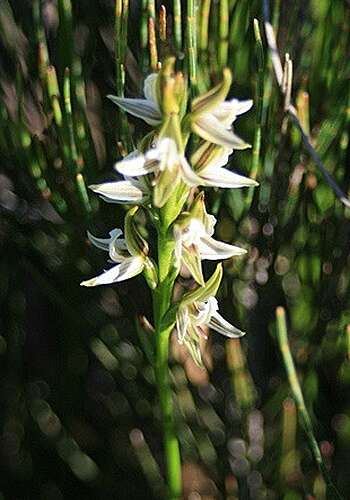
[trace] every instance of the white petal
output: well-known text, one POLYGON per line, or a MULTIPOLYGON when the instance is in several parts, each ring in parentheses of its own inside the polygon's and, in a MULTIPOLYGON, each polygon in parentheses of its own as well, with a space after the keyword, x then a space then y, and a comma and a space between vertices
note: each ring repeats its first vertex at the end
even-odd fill
POLYGON ((201 237, 200 243, 198 247, 200 252, 201 260, 215 260, 226 259, 231 257, 245 254, 247 252, 245 249, 222 242, 214 239, 210 237, 206 236, 207 237, 201 237))
POLYGON ((189 318, 188 311, 187 307, 183 308, 179 307, 176 317, 176 327, 178 340, 180 344, 182 344, 186 336, 189 323, 189 318))
POLYGON ((151 162, 154 161, 160 162, 157 168, 161 171, 168 170, 172 170, 180 162, 177 148, 176 144, 174 140, 167 137, 165 137, 158 142, 155 148, 149 149, 146 154, 146 160, 151 162))
POLYGON ((111 95, 106 96, 116 104, 122 109, 128 113, 134 116, 142 119, 148 124, 152 126, 160 125, 161 120, 161 115, 159 110, 155 104, 151 100, 143 99, 123 98, 111 95))
POLYGON ((185 158, 183 157, 181 160, 181 171, 182 177, 185 183, 186 184, 191 187, 195 187, 201 185, 202 185, 202 178, 198 175, 195 172, 191 167, 185 158))
POLYGON ((90 189, 100 195, 105 201, 115 203, 135 203, 142 202, 144 193, 141 188, 141 184, 136 182, 132 182, 128 180, 124 181, 118 181, 94 185, 89 186, 90 189))
POLYGON ((173 232, 175 243, 174 255, 176 263, 176 266, 179 266, 180 264, 182 252, 182 232, 175 224, 173 232))
POLYGON ((126 240, 124 239, 116 239, 110 243, 109 250, 109 255, 112 261, 113 262, 120 263, 127 259, 130 255, 127 248, 126 240))
POLYGON ((217 107, 212 113, 226 128, 230 127, 235 120, 237 116, 246 112, 251 108, 253 104, 253 100, 246 100, 240 101, 237 99, 232 99, 232 100, 221 102, 217 107))
POLYGON ((115 168, 118 172, 128 177, 137 177, 149 174, 154 171, 154 166, 146 164, 144 155, 139 155, 128 159, 128 157, 120 162, 116 163, 115 168))
MULTIPOLYGON (((227 165, 229 160, 229 156, 234 152, 231 148, 220 147, 222 148, 219 148, 217 153, 211 160, 209 164, 208 162, 205 168, 212 167, 222 167, 227 165)), ((199 170, 200 174, 201 170, 199 170)))
POLYGON ((147 100, 148 100, 154 103, 154 104, 157 108, 159 110, 157 91, 157 83, 158 75, 157 73, 153 73, 148 76, 147 77, 144 82, 144 94, 147 100))
POLYGON ((95 246, 100 249, 105 251, 109 251, 109 247, 112 240, 118 238, 121 234, 122 236, 122 232, 120 229, 116 228, 109 233, 110 234, 110 238, 98 238, 93 235, 88 230, 87 234, 90 242, 95 246))
POLYGON ((106 284, 110 284, 122 281, 133 277, 142 272, 144 265, 144 259, 141 257, 131 257, 126 259, 120 264, 111 268, 111 269, 96 277, 81 283, 82 286, 91 287, 106 284))
POLYGON ((205 230, 205 234, 208 236, 212 236, 214 233, 214 228, 216 224, 217 221, 215 217, 211 214, 209 214, 205 212, 203 222, 205 230))
POLYGON ((216 299, 214 297, 210 297, 206 302, 202 302, 196 303, 194 307, 196 310, 196 312, 191 319, 192 319, 192 323, 196 326, 206 326, 209 322, 213 314, 218 308, 216 299))
POLYGON ((195 133, 207 141, 220 145, 226 148, 241 149, 245 149, 250 147, 250 145, 246 143, 239 137, 229 130, 213 115, 208 113, 198 117, 192 124, 192 127, 195 133))
POLYGON ((213 186, 225 188, 238 188, 250 186, 257 186, 258 184, 255 180, 245 177, 230 171, 224 168, 211 167, 207 167, 200 174, 203 179, 202 185, 209 186, 213 186))
POLYGON ((245 113, 250 110, 253 105, 253 100, 249 99, 247 100, 243 100, 233 99, 229 102, 235 102, 236 110, 236 114, 237 116, 242 114, 245 113))
POLYGON ((246 334, 245 333, 229 323, 217 312, 214 312, 208 325, 212 329, 225 336, 231 338, 238 338, 246 334))

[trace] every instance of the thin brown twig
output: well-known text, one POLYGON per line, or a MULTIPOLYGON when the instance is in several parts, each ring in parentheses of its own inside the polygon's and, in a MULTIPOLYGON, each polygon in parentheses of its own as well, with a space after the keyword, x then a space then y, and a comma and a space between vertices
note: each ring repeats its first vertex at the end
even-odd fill
POLYGON ((291 101, 289 95, 285 94, 291 90, 291 81, 289 85, 284 85, 285 78, 274 31, 270 21, 270 11, 269 0, 263 0, 263 12, 265 33, 268 46, 270 53, 275 76, 281 92, 284 97, 286 105, 285 111, 290 117, 295 126, 299 129, 303 143, 310 156, 322 173, 326 181, 338 198, 346 207, 350 208, 350 200, 344 192, 338 185, 333 177, 327 170, 318 154, 312 145, 309 136, 303 128, 299 120, 296 108, 291 101))

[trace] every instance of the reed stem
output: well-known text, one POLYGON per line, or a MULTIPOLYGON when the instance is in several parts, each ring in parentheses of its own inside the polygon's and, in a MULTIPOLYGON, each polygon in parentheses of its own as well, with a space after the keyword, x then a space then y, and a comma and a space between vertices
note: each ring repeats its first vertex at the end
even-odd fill
POLYGON ((299 382, 289 344, 288 339, 285 311, 283 307, 276 308, 276 315, 277 337, 284 364, 287 374, 293 397, 297 406, 301 419, 302 424, 311 450, 321 473, 325 481, 330 498, 334 498, 340 500, 344 500, 338 491, 331 479, 328 471, 322 457, 321 452, 314 434, 311 419, 306 407, 303 395, 299 382))

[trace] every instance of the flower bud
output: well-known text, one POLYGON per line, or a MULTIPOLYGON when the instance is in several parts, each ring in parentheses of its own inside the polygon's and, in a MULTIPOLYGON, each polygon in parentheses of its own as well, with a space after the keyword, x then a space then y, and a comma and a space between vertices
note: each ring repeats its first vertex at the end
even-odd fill
POLYGON ((207 216, 205 205, 205 195, 203 191, 197 195, 197 196, 192 203, 190 210, 190 215, 191 217, 199 220, 203 223, 204 223, 205 219, 206 214, 207 216))
POLYGON ((161 97, 160 101, 162 110, 164 115, 169 116, 169 115, 183 113, 187 103, 187 94, 185 80, 183 74, 179 72, 175 73, 175 57, 169 57, 164 62, 161 70, 159 76, 160 93, 161 97))

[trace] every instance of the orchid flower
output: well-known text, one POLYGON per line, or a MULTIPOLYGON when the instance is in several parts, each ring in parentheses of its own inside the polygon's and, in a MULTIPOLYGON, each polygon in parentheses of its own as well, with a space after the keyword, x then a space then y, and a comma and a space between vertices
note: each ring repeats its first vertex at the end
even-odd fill
POLYGON ((103 238, 98 238, 89 233, 88 234, 89 239, 93 245, 102 250, 109 252, 110 259, 117 264, 107 271, 98 276, 82 282, 81 286, 91 287, 101 285, 114 283, 126 280, 139 274, 144 270, 146 256, 144 254, 132 255, 135 252, 130 252, 126 240, 118 238, 122 235, 121 229, 114 229, 109 233, 110 237, 105 239, 103 238))
POLYGON ((216 222, 216 218, 206 212, 204 200, 204 193, 200 194, 193 203, 190 212, 181 215, 178 221, 174 225, 175 253, 178 268, 182 262, 189 270, 194 278, 200 285, 204 285, 201 262, 203 260, 216 260, 227 259, 234 256, 244 255, 247 251, 242 248, 216 240, 212 237, 216 222))
POLYGON ((232 74, 227 68, 223 70, 223 80, 215 87, 192 101, 190 120, 192 131, 207 141, 229 149, 245 149, 251 146, 232 132, 232 124, 235 120, 237 116, 247 111, 252 107, 252 100, 240 101, 236 99, 225 100, 230 88, 232 81, 232 74))
MULTIPOLYGON (((205 186, 213 186, 227 188, 237 188, 257 185, 256 181, 230 171, 222 167, 227 164, 228 158, 231 150, 205 142, 192 156, 193 169, 184 156, 179 153, 175 141, 166 137, 159 140, 154 147, 144 153, 130 155, 115 165, 116 170, 132 182, 139 183, 132 188, 126 187, 133 193, 137 189, 142 189, 139 177, 154 174, 152 185, 154 186, 153 195, 155 206, 162 207, 176 188, 181 179, 188 187, 205 186), (132 177, 136 177, 137 181, 131 181, 132 177)), ((117 196, 121 200, 120 188, 112 183, 110 188, 107 183, 107 189, 112 190, 118 188, 117 196)), ((111 201, 110 194, 107 201, 111 201)))
POLYGON ((154 148, 149 149, 145 154, 136 154, 117 163, 115 167, 117 171, 127 177, 138 177, 150 174, 154 176, 152 181, 153 189, 153 200, 155 206, 160 207, 164 205, 176 188, 181 180, 188 186, 197 186, 200 180, 196 174, 191 168, 184 155, 180 154, 174 140, 167 137, 164 137, 157 142, 154 148))
POLYGON ((258 186, 258 183, 254 180, 231 171, 223 167, 227 165, 229 157, 233 150, 225 147, 219 146, 215 144, 207 142, 203 142, 193 154, 191 158, 191 165, 197 176, 200 180, 197 185, 210 187, 229 188, 237 188, 258 186))
POLYGON ((246 100, 240 101, 236 99, 230 100, 221 102, 212 110, 199 115, 192 123, 192 130, 203 139, 210 142, 231 150, 233 149, 240 150, 251 147, 246 143, 232 131, 232 124, 238 116, 246 112, 253 106, 253 100, 246 100))
POLYGON ((218 312, 218 303, 215 297, 211 296, 205 301, 199 301, 179 307, 176 317, 176 328, 178 341, 182 344, 184 343, 188 348, 197 364, 201 365, 201 358, 199 342, 200 338, 207 338, 206 331, 208 327, 225 336, 231 338, 238 338, 246 334, 234 326, 224 319, 218 312))

